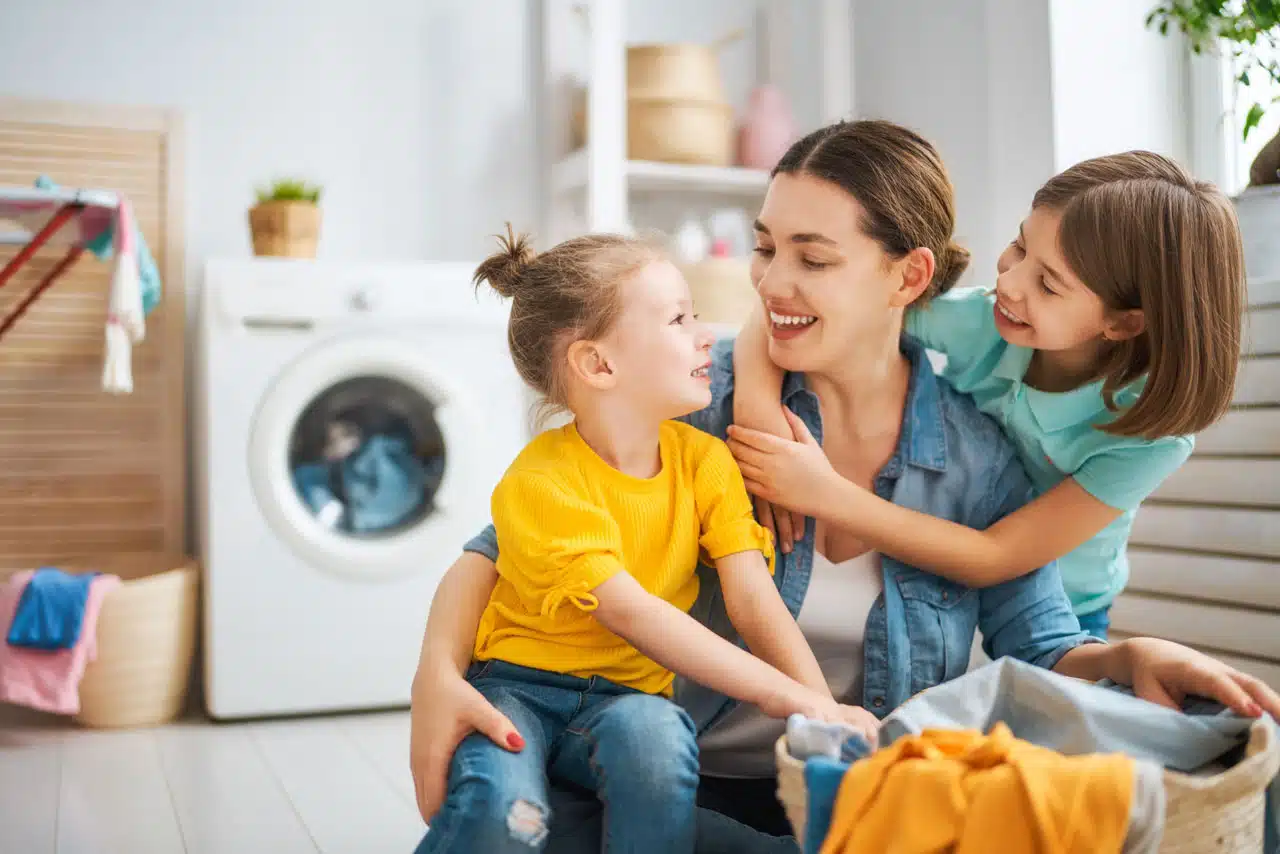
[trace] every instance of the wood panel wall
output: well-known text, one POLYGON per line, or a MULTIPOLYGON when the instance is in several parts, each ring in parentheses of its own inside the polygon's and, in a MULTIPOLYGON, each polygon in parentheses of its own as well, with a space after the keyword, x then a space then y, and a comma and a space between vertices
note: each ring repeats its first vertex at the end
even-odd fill
MULTIPOLYGON (((114 190, 127 195, 162 276, 163 299, 147 320, 146 340, 133 351, 134 393, 112 396, 101 390, 105 314, 111 266, 86 253, 0 341, 0 572, 58 562, 91 565, 96 560, 139 554, 181 554, 185 548, 186 449, 184 395, 183 134, 179 117, 169 110, 90 106, 0 98, 0 185, 30 186, 41 174, 64 186, 114 190)), ((0 292, 0 315, 7 312, 64 250, 43 250, 0 292)), ((0 265, 17 250, 0 246, 0 265)))

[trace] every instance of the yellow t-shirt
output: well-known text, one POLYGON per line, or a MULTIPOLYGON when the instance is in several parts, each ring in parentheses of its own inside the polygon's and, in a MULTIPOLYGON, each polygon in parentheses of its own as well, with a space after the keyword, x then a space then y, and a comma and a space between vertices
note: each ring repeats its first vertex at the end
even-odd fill
POLYGON ((620 571, 627 571, 648 591, 687 613, 698 595, 696 568, 700 556, 709 561, 747 550, 761 550, 773 571, 773 547, 768 532, 756 523, 739 469, 724 442, 681 422, 665 422, 660 432, 660 472, 648 480, 629 476, 608 465, 584 442, 573 423, 538 435, 513 462, 492 495, 492 514, 498 541, 498 581, 480 622, 473 655, 479 660, 497 659, 524 666, 583 677, 598 676, 647 693, 669 694, 674 675, 601 625, 590 612, 598 604, 591 591, 620 571))

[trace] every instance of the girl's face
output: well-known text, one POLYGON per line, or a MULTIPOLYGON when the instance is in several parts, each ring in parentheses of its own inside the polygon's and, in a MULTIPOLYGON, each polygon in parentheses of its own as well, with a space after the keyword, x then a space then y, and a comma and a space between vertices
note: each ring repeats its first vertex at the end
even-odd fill
POLYGON ((714 341, 713 333, 695 317, 688 284, 677 268, 668 261, 659 260, 649 263, 620 285, 620 310, 616 321, 600 342, 609 370, 607 387, 612 394, 625 398, 635 411, 663 420, 678 417, 704 408, 710 404, 710 349, 714 341))
POLYGON ((756 242, 750 277, 768 314, 769 354, 774 364, 791 371, 828 373, 845 365, 851 346, 870 340, 881 340, 900 329, 901 311, 919 292, 904 294, 902 266, 909 262, 893 260, 863 229, 864 210, 857 200, 838 186, 807 174, 779 174, 772 180, 755 226, 756 242))
POLYGON ((996 327, 1002 338, 1011 344, 1046 351, 1067 351, 1096 346, 1114 333, 1115 321, 1100 298, 1072 272, 1059 247, 1060 212, 1037 207, 1022 223, 1017 238, 1009 244, 999 258, 994 314, 996 327))

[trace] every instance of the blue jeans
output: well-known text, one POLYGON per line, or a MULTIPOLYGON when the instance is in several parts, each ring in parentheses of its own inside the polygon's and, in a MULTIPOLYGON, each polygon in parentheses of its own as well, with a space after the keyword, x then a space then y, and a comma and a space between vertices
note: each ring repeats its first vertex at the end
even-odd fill
POLYGON ((1081 630, 1095 637, 1106 641, 1110 624, 1108 607, 1082 615, 1077 615, 1081 630))
POLYGON ((416 853, 469 852, 528 854, 546 848, 551 815, 550 794, 552 782, 562 782, 594 792, 603 807, 603 850, 610 852, 694 852, 698 755, 693 723, 681 708, 663 697, 645 694, 598 677, 586 679, 493 661, 473 665, 467 679, 514 724, 526 741, 523 750, 513 754, 474 732, 462 741, 452 758, 446 798, 416 853))

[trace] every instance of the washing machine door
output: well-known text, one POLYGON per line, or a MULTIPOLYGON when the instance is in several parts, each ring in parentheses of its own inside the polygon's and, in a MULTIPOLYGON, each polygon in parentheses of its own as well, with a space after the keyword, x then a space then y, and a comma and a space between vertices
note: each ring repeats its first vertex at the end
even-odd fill
POLYGON ((280 374, 262 399, 250 435, 248 467, 255 497, 276 535, 314 568, 367 581, 422 570, 441 542, 456 542, 457 508, 474 508, 484 497, 471 494, 466 478, 459 476, 461 460, 474 459, 482 440, 477 415, 420 348, 407 341, 360 337, 327 343, 301 357, 280 374))

